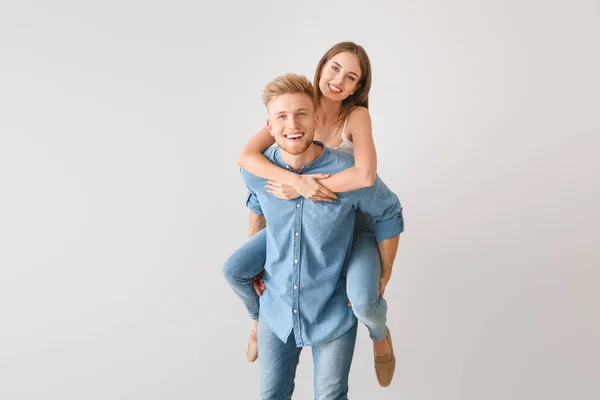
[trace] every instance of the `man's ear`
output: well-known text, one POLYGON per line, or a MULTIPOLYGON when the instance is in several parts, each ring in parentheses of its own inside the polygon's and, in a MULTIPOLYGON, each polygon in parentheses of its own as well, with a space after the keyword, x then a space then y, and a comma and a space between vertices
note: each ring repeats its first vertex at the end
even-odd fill
POLYGON ((267 119, 266 122, 267 130, 268 128, 270 135, 271 133, 271 137, 272 135, 273 137, 272 126, 270 119, 267 119))
POLYGON ((316 127, 318 124, 318 114, 315 113, 314 118, 314 123, 316 127))

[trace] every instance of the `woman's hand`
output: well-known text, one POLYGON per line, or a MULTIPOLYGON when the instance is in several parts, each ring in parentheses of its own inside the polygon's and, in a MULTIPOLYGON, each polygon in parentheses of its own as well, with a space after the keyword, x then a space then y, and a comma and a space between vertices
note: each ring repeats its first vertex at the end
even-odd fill
POLYGON ((301 195, 292 187, 287 185, 272 181, 267 181, 267 185, 265 185, 267 192, 273 195, 278 198, 286 200, 295 199, 301 195))
POLYGON ((295 187, 272 181, 268 181, 266 186, 267 192, 279 198, 289 200, 302 196, 310 200, 325 201, 331 202, 337 197, 335 193, 329 190, 319 183, 318 180, 327 178, 330 174, 311 174, 307 175, 298 175, 295 187))

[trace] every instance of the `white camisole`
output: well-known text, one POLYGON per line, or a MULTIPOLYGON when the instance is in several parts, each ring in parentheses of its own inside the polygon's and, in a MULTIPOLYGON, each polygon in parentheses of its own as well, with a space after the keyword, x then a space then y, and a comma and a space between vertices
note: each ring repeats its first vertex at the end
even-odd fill
POLYGON ((337 147, 333 148, 347 153, 352 154, 354 153, 354 144, 346 137, 345 132, 347 121, 349 116, 347 116, 344 123, 343 129, 341 135, 342 139, 342 143, 337 147))

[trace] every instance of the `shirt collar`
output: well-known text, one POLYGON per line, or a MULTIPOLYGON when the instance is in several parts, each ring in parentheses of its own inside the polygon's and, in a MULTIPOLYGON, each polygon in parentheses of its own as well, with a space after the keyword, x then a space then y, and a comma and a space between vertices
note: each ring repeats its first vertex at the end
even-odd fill
MULTIPOLYGON (((311 162, 304 165, 297 172, 299 173, 306 169, 315 168, 319 166, 325 162, 326 158, 326 153, 329 153, 331 151, 321 142, 313 139, 313 143, 319 146, 323 147, 323 151, 316 159, 311 162)), ((277 147, 275 154, 275 162, 280 166, 289 170, 294 170, 285 163, 281 155, 281 148, 277 147)))

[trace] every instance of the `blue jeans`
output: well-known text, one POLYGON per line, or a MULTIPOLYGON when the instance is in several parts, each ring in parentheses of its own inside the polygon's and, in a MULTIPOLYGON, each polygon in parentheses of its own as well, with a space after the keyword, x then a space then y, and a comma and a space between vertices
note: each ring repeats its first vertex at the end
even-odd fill
MULTIPOLYGON (((354 233, 354 238, 346 274, 346 287, 349 300, 352 304, 353 311, 358 320, 366 326, 372 339, 376 341, 384 340, 386 333, 387 302, 379 294, 379 280, 381 272, 381 267, 377 243, 372 232, 362 231, 354 233)), ((226 261, 223 268, 225 279, 235 292, 242 300, 248 311, 250 318, 257 319, 259 314, 259 298, 252 286, 252 277, 256 275, 263 270, 266 259, 266 231, 263 229, 252 237, 240 248, 235 251, 226 261)))
MULTIPOLYGON (((289 336, 286 343, 282 342, 273 332, 263 319, 259 317, 258 340, 258 346, 260 350, 260 382, 261 400, 276 400, 291 399, 295 386, 295 375, 302 347, 296 347, 293 331, 289 336)), ((355 324, 347 332, 335 339, 318 345, 312 346, 314 391, 314 400, 346 400, 348 392, 348 379, 353 356, 357 332, 357 324, 355 324)))
POLYGON ((266 259, 266 230, 262 229, 248 240, 243 246, 232 253, 226 261, 223 267, 223 272, 227 282, 242 301, 246 308, 251 319, 258 319, 259 313, 259 297, 253 288, 252 282, 252 278, 263 270, 266 259))
POLYGON ((381 341, 386 337, 387 303, 385 299, 380 296, 379 285, 379 279, 381 275, 381 265, 378 248, 374 233, 368 232, 355 233, 347 269, 347 278, 346 287, 349 300, 351 302, 353 311, 358 320, 366 326, 373 341, 381 341))

